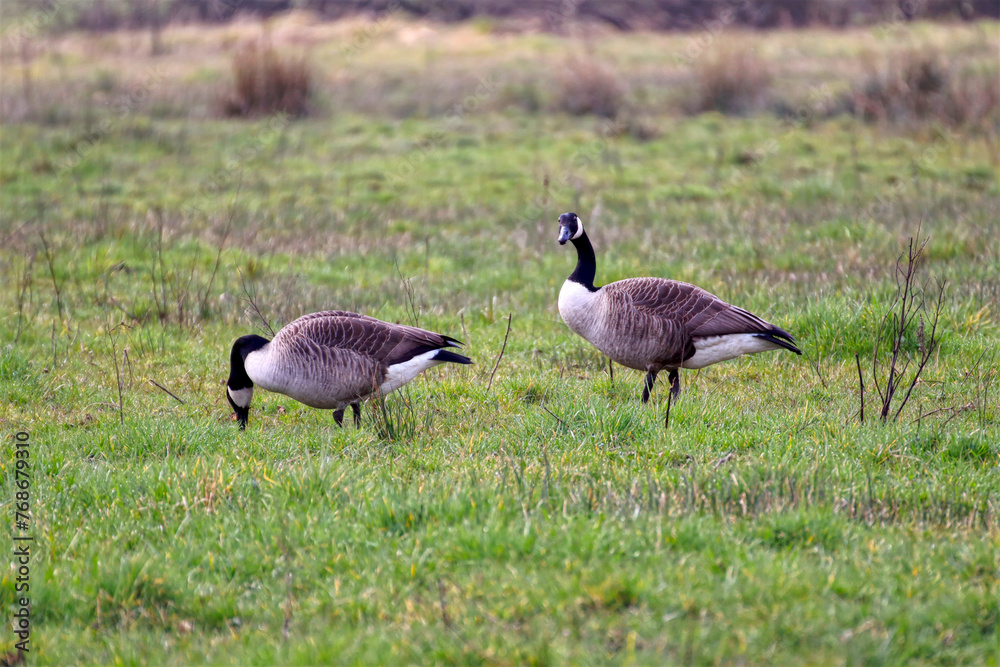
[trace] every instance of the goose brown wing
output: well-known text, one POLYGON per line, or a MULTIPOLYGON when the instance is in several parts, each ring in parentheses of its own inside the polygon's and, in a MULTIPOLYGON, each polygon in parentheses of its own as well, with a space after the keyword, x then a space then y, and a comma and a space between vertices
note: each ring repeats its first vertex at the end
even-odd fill
POLYGON ((633 306, 658 318, 666 319, 680 326, 691 337, 706 337, 742 333, 765 333, 773 331, 774 327, 746 310, 731 305, 703 289, 689 283, 659 278, 639 278, 620 281, 607 286, 607 288, 621 285, 620 290, 630 296, 633 306))
POLYGON ((630 341, 643 341, 638 344, 648 347, 640 352, 655 364, 678 364, 695 354, 693 343, 687 331, 686 324, 685 296, 677 290, 674 281, 648 278, 635 278, 615 282, 600 288, 605 295, 608 309, 607 316, 612 323, 615 339, 630 341))
POLYGON ((425 352, 458 345, 455 339, 415 327, 393 324, 370 317, 347 311, 325 311, 304 316, 292 322, 279 332, 278 337, 286 335, 297 340, 307 340, 321 348, 348 350, 368 358, 386 367, 406 361, 425 352))
POLYGON ((284 363, 293 367, 285 369, 289 376, 314 378, 320 389, 316 392, 329 400, 346 403, 371 394, 385 381, 388 370, 386 365, 366 354, 348 348, 325 345, 308 336, 298 336, 287 341, 289 354, 283 356, 284 363))

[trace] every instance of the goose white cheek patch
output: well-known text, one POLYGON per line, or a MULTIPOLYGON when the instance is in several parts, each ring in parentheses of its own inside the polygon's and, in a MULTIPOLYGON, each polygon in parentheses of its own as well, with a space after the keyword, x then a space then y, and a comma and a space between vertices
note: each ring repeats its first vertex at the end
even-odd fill
POLYGON ((237 390, 232 390, 227 387, 227 390, 231 398, 236 405, 242 408, 247 408, 250 404, 253 393, 253 388, 251 387, 237 390))
POLYGON ((582 222, 579 218, 576 218, 577 227, 577 231, 571 238, 575 240, 579 238, 583 234, 584 230, 582 222))

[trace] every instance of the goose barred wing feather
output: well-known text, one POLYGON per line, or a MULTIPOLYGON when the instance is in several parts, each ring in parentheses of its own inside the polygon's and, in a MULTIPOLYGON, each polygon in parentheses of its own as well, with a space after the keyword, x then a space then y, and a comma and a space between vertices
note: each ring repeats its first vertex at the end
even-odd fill
POLYGON ((670 294, 653 280, 637 278, 623 280, 606 285, 601 290, 605 298, 607 320, 613 330, 607 341, 603 341, 602 351, 626 366, 641 369, 648 365, 657 366, 678 364, 695 354, 694 347, 685 329, 683 312, 677 309, 677 304, 660 298, 670 294))
POLYGON ((320 348, 349 350, 380 364, 383 368, 406 361, 422 353, 441 348, 457 346, 458 340, 412 326, 391 324, 374 318, 347 311, 325 311, 304 316, 292 322, 282 329, 276 338, 284 336, 298 341, 306 340, 320 348))
MULTIPOLYGON (((383 384, 388 373, 387 366, 372 357, 354 350, 341 347, 326 345, 308 336, 302 336, 287 340, 289 354, 283 356, 284 363, 298 367, 285 369, 288 377, 304 377, 313 378, 319 389, 312 388, 314 393, 323 397, 325 402, 340 405, 370 394, 383 384)), ((315 404, 298 396, 301 401, 314 407, 331 407, 325 404, 315 404)))
POLYGON ((775 330, 773 326, 746 310, 729 304, 703 289, 689 283, 659 278, 639 278, 624 280, 608 285, 605 289, 614 288, 630 295, 633 306, 656 317, 666 319, 680 326, 691 337, 706 337, 745 333, 769 333, 775 330))

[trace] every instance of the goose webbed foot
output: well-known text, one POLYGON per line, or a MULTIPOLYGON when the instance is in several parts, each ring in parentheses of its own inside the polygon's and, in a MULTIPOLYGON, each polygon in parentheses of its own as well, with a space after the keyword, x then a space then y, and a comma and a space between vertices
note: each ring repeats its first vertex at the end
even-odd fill
POLYGON ((650 393, 658 374, 654 372, 648 372, 645 378, 644 387, 642 395, 642 402, 647 403, 650 397, 650 393))

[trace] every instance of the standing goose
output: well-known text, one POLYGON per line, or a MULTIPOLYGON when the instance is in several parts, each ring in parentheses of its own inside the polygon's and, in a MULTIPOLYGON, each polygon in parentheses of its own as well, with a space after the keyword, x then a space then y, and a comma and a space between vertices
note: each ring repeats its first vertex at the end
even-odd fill
POLYGON ((731 305, 695 285, 673 280, 651 277, 625 279, 595 288, 596 262, 594 250, 579 217, 569 211, 559 217, 559 245, 571 240, 577 250, 578 260, 576 267, 561 288, 558 301, 560 315, 570 329, 587 340, 612 360, 624 366, 646 372, 642 401, 647 402, 658 372, 669 369, 670 398, 680 394, 679 368, 696 369, 743 355, 784 348, 801 355, 790 334, 743 309, 731 305))
POLYGON ((255 384, 266 390, 284 394, 310 407, 333 410, 336 423, 342 426, 345 407, 351 405, 356 425, 360 425, 360 402, 376 395, 384 396, 413 380, 420 372, 444 362, 472 364, 469 358, 445 349, 461 345, 456 339, 414 327, 389 323, 370 317, 347 311, 324 311, 303 316, 283 327, 271 341, 256 335, 247 335, 236 340, 231 351, 231 369, 227 384, 227 398, 239 421, 241 431, 246 428, 255 384))

